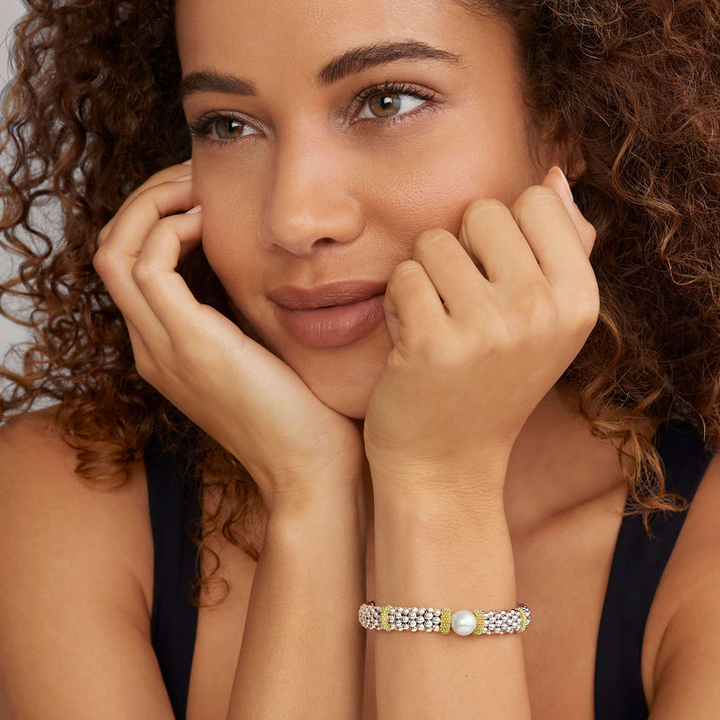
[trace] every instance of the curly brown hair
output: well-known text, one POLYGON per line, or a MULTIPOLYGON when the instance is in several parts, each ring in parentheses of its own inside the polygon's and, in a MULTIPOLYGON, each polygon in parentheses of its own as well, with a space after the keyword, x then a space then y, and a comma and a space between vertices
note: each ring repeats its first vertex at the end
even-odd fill
MULTIPOLYGON (((645 420, 677 420, 692 424, 714 450, 720 443, 718 392, 720 380, 720 255, 716 246, 720 233, 720 0, 606 0, 588 4, 567 0, 459 0, 478 13, 490 11, 506 19, 514 28, 527 105, 544 138, 576 150, 585 167, 573 180, 576 203, 598 232, 591 258, 602 299, 599 320, 582 350, 560 379, 595 436, 614 442, 620 459, 633 458, 632 469, 626 473, 631 513, 641 513, 647 530, 655 513, 683 508, 682 499, 666 492, 664 469, 652 441, 638 429, 645 420)), ((213 487, 220 501, 200 529, 195 544, 215 556, 215 569, 195 586, 208 584, 219 566, 218 556, 205 542, 216 531, 257 560, 259 548, 245 536, 246 522, 264 512, 259 490, 245 468, 137 375, 126 325, 92 266, 97 235, 133 189, 154 173, 191 155, 191 142, 177 91, 181 74, 175 41, 172 2, 157 0, 27 0, 28 13, 15 27, 12 61, 16 74, 3 92, 0 152, 5 158, 1 193, 3 246, 19 259, 17 276, 0 284, 0 297, 30 304, 31 314, 1 309, 32 331, 32 340, 19 350, 24 370, 0 369, 6 383, 0 405, 0 420, 25 412, 41 399, 53 402, 54 423, 77 453, 79 476, 100 483, 125 483, 131 462, 140 460, 151 432, 159 432, 166 443, 194 449, 187 461, 197 469, 198 489, 213 487), (58 204, 63 225, 51 230, 38 224, 39 209, 49 201, 58 204)), ((197 298, 231 316, 224 291, 199 248, 180 269, 197 298)))

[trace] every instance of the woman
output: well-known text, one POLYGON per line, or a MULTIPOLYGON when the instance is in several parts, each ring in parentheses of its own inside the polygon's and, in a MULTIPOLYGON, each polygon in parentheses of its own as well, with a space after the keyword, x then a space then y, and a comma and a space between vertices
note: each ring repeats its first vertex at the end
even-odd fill
POLYGON ((179 0, 173 8, 163 2, 33 3, 14 41, 17 76, 6 93, 5 116, 12 161, 4 194, 6 246, 21 255, 20 283, 5 282, 4 293, 30 299, 35 340, 4 399, 2 538, 0 693, 7 717, 297 718, 639 718, 710 717, 717 703, 718 628, 713 598, 720 588, 716 515, 720 508, 718 385, 719 86, 718 2, 500 3, 382 1, 237 3, 179 0), (475 637, 480 613, 515 609, 515 632, 475 637), (59 198, 65 227, 41 230, 30 209, 43 197, 59 198), (194 520, 200 554, 198 611, 186 600, 196 555, 180 523, 194 520), (378 632, 365 625, 390 628, 390 605, 411 609, 415 632, 378 632), (419 607, 429 611, 427 631, 418 634, 419 607), (51 407, 28 413, 31 403, 45 396, 51 407))

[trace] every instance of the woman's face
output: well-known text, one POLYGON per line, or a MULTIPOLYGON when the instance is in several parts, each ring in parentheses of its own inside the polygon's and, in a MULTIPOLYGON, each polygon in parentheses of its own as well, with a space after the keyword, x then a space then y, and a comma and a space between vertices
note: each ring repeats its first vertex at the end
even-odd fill
POLYGON ((457 236, 464 210, 473 199, 489 195, 510 205, 528 185, 539 183, 556 157, 539 147, 539 165, 533 160, 534 136, 522 98, 512 30, 501 19, 477 16, 453 0, 241 0, 178 0, 177 37, 183 72, 185 114, 198 134, 193 141, 194 192, 203 209, 203 245, 206 256, 231 299, 269 349, 290 365, 325 404, 352 418, 364 417, 369 395, 393 345, 375 299, 346 309, 285 311, 269 296, 280 287, 314 288, 338 281, 373 281, 381 291, 398 262, 412 257, 414 241, 423 230, 441 227, 457 236), (395 85, 359 98, 359 93, 387 81, 395 85), (375 312, 375 322, 360 323, 375 312))

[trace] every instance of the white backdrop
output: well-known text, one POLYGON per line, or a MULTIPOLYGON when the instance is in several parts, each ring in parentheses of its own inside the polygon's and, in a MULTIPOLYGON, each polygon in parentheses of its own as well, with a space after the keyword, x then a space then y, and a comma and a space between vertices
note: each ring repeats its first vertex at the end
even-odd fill
POLYGON ((4 41, 6 35, 11 26, 24 14, 25 9, 20 0, 0 0, 0 37, 2 41, 0 45, 2 49, 2 57, 0 60, 0 77, 2 77, 4 83, 7 79, 7 55, 8 49, 4 41))
MULTIPOLYGON (((0 85, 4 87, 8 79, 8 69, 7 65, 9 49, 7 36, 11 28, 15 23, 25 12, 25 8, 20 0, 0 0, 0 85)), ((25 337, 23 329, 0 317, 0 360, 4 355, 10 344, 23 340, 25 337)), ((10 265, 4 253, 0 253, 0 274, 4 280, 8 276, 10 265)))

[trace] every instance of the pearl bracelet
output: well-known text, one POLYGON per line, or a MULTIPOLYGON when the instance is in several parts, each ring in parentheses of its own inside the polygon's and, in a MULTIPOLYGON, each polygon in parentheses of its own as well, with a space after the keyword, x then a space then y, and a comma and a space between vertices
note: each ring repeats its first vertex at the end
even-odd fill
POLYGON ((531 614, 529 608, 521 602, 512 610, 502 611, 460 610, 454 613, 448 608, 439 609, 410 607, 378 606, 372 601, 361 604, 358 613, 358 621, 366 629, 383 630, 388 631, 399 630, 438 632, 447 636, 451 628, 456 634, 464 636, 471 635, 520 633, 525 631, 531 622, 531 614))

